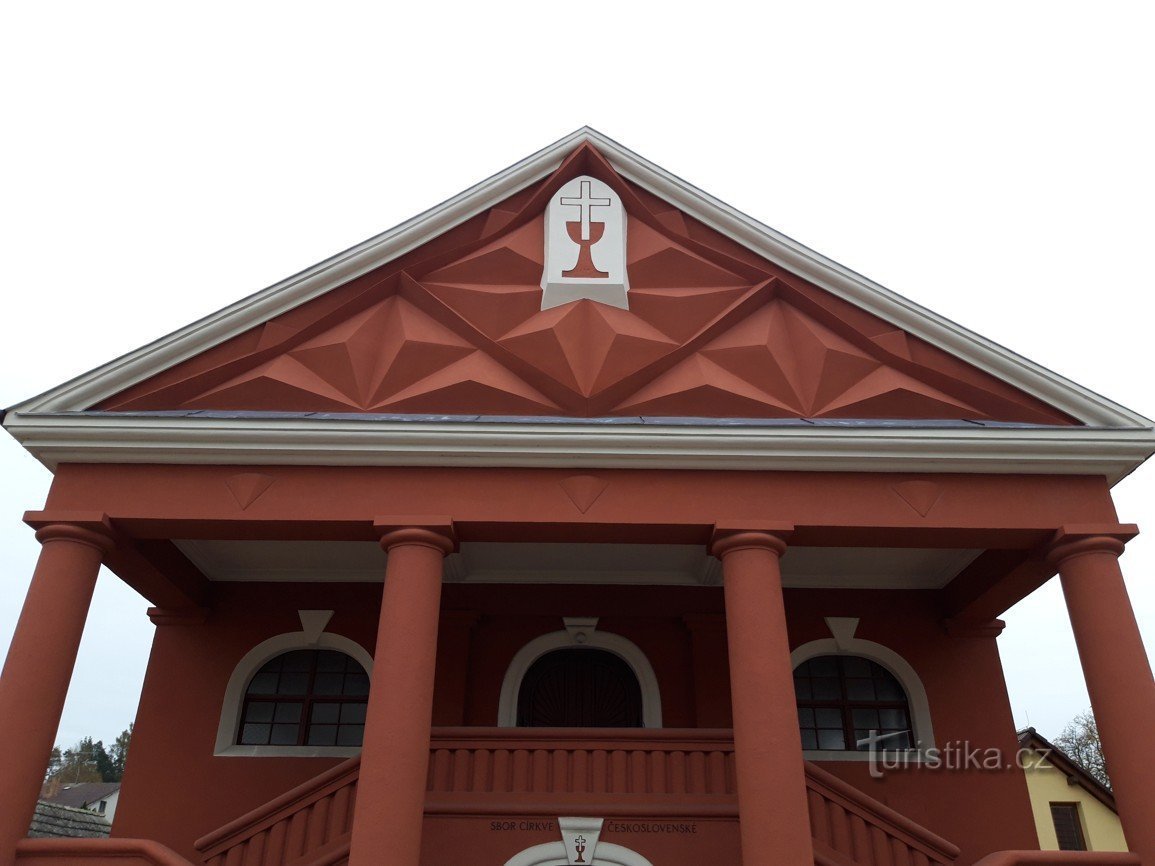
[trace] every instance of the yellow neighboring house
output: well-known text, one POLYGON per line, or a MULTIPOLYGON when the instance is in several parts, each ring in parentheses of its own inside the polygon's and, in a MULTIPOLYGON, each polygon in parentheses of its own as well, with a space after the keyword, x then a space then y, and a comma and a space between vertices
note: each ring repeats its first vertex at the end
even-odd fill
POLYGON ((1018 734, 1040 848, 1048 850, 1128 851, 1126 843, 1111 791, 1074 762, 1061 750, 1036 732, 1034 728, 1027 728, 1018 734))

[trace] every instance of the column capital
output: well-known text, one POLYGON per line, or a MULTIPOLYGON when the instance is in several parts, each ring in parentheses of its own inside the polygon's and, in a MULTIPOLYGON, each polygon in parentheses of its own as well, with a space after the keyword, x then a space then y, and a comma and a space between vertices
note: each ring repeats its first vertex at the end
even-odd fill
POLYGON ((716 524, 709 545, 710 554, 722 558, 734 551, 753 548, 770 550, 779 556, 785 553, 788 539, 794 530, 793 524, 768 524, 756 521, 729 521, 716 524))
POLYGON ((453 522, 450 518, 439 516, 408 516, 396 517, 378 517, 374 521, 374 528, 383 549, 387 552, 395 547, 409 545, 429 547, 438 550, 445 556, 457 550, 457 538, 453 522))
POLYGON ((117 547, 117 535, 108 516, 101 512, 29 511, 24 514, 24 522, 36 530, 36 538, 42 545, 52 541, 66 540, 86 545, 98 549, 103 559, 117 547))
POLYGON ((1138 527, 1133 524, 1104 524, 1100 525, 1066 525, 1058 529, 1045 548, 1046 561, 1056 567, 1074 557, 1090 553, 1110 553, 1117 557, 1124 551, 1126 542, 1138 534, 1138 527))

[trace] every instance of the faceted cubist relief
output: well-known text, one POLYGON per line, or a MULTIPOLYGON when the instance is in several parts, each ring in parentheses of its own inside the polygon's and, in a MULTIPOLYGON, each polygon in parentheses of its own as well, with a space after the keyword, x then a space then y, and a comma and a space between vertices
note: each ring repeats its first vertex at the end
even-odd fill
POLYGON ((1066 423, 1069 419, 1009 386, 760 258, 617 175, 592 147, 582 146, 551 176, 411 252, 111 399, 99 408, 494 415, 751 417, 762 418, 960 419, 1066 423))

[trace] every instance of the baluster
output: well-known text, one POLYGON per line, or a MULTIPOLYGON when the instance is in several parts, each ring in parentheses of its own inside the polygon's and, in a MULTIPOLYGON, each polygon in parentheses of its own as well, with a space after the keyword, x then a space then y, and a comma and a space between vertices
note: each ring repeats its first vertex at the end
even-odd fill
POLYGON ((711 751, 708 756, 708 793, 715 794, 724 794, 726 790, 726 757, 724 753, 719 751, 711 751))
POLYGON ((841 805, 831 801, 828 805, 829 817, 832 833, 832 846, 836 850, 849 856, 852 851, 852 845, 848 815, 841 805))
POLYGON ((706 759, 704 753, 700 751, 694 751, 688 754, 688 793, 699 794, 707 793, 708 789, 706 782, 706 759))
POLYGON ((648 793, 647 765, 646 752, 639 750, 633 750, 629 754, 628 793, 648 793))
POLYGON ((289 817, 289 827, 286 842, 287 854, 292 858, 300 857, 305 851, 306 839, 308 824, 308 808, 297 811, 289 817))
POLYGON ((887 835, 879 826, 871 826, 870 831, 872 848, 874 860, 877 866, 893 866, 893 861, 887 841, 887 835))
POLYGON ((509 749, 496 749, 493 756, 493 771, 491 791, 504 793, 512 790, 511 775, 511 761, 509 749))
POLYGON ((451 791, 458 792, 468 790, 468 781, 471 769, 471 760, 472 754, 469 749, 461 748, 453 751, 452 756, 452 766, 451 791))
POLYGON ((827 807, 827 800, 816 790, 809 788, 807 793, 812 832, 812 837, 832 847, 832 836, 827 807))
POLYGON ((588 793, 591 789, 589 776, 590 772, 590 755, 587 749, 577 749, 572 752, 572 764, 571 787, 574 793, 588 793))
POLYGON ((537 792, 550 792, 550 751, 543 749, 536 749, 532 755, 532 791, 537 792))
POLYGON ((530 755, 524 748, 513 751, 513 770, 511 792, 528 792, 532 790, 530 783, 530 755))
POLYGON ((670 768, 670 793, 675 795, 688 793, 687 776, 688 770, 685 752, 679 750, 671 752, 668 757, 670 768))
POLYGON ((904 842, 896 837, 891 837, 891 848, 895 866, 913 866, 910 847, 904 842))
POLYGON ((853 850, 853 856, 856 861, 865 864, 872 864, 873 860, 868 828, 864 819, 860 815, 850 814, 849 821, 853 850))
POLYGON ((491 778, 491 773, 494 754, 493 750, 488 748, 479 748, 473 752, 472 769, 472 774, 469 784, 469 790, 473 792, 491 792, 494 788, 494 784, 491 778))
POLYGON ((351 786, 345 785, 335 791, 332 797, 332 802, 329 813, 329 825, 327 833, 327 838, 331 839, 348 831, 351 826, 350 818, 351 814, 350 809, 351 786))
POLYGON ((617 794, 628 792, 628 757, 626 751, 615 749, 610 753, 611 767, 611 773, 610 792, 617 794))
POLYGON ((306 836, 306 850, 311 851, 325 844, 330 804, 330 797, 326 796, 315 802, 308 810, 308 820, 306 836))
POLYGON ((572 791, 571 767, 572 753, 570 749, 560 747, 552 750, 551 788, 553 792, 568 792, 572 791))
POLYGON ((650 772, 648 791, 663 795, 669 793, 669 784, 667 776, 669 754, 663 750, 656 750, 649 753, 650 772))
POLYGON ((272 866, 278 866, 287 860, 286 847, 288 824, 284 819, 274 824, 269 828, 266 846, 266 863, 272 866))
POLYGON ((265 853, 265 844, 267 835, 267 831, 260 831, 250 838, 245 846, 245 851, 244 862, 245 866, 263 866, 265 853))
POLYGON ((430 771, 431 779, 431 790, 440 791, 446 791, 451 790, 452 769, 452 757, 449 749, 437 749, 434 753, 430 771))
POLYGON ((599 794, 607 792, 609 785, 609 760, 608 753, 603 749, 593 750, 592 757, 593 774, 592 781, 592 793, 599 794))

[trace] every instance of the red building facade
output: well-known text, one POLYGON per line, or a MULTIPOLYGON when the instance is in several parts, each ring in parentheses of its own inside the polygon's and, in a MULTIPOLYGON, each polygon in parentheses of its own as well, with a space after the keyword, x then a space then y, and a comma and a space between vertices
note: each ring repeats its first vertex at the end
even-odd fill
POLYGON ((26 516, 44 548, 0 682, 0 735, 21 748, 0 790, 0 863, 97 858, 152 863, 550 866, 554 864, 786 864, 1155 863, 1155 785, 1144 769, 1155 715, 1155 686, 1116 560, 1136 527, 1118 522, 1109 488, 1155 451, 1152 423, 921 309, 737 213, 592 131, 583 130, 420 217, 147 348, 8 411, 4 426, 56 472, 45 508, 26 516), (999 614, 1057 573, 1061 578, 1132 855, 1029 854, 1038 847, 998 653, 999 614), (150 599, 156 632, 112 840, 79 843, 24 841, 100 563, 150 599))

